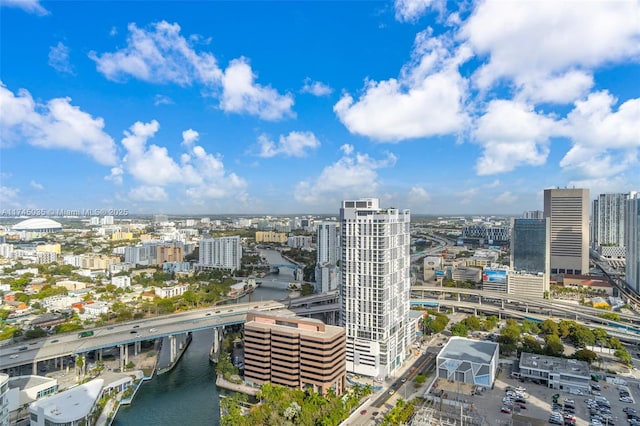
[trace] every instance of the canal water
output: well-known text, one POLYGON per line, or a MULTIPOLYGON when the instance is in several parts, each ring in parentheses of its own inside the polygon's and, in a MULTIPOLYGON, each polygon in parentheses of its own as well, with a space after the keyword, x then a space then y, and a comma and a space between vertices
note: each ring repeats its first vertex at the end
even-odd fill
MULTIPOLYGON (((219 395, 215 383, 215 366, 209 362, 208 357, 213 338, 212 331, 194 332, 192 342, 174 369, 147 382, 142 385, 130 406, 123 406, 118 413, 113 424, 118 426, 205 425, 219 425, 219 395)), ((243 297, 240 302, 264 300, 278 300, 286 298, 289 293, 286 287, 275 285, 267 285, 257 288, 253 294, 243 297)), ((269 276, 264 279, 270 282, 286 281, 290 279, 284 273, 279 276, 269 276)))

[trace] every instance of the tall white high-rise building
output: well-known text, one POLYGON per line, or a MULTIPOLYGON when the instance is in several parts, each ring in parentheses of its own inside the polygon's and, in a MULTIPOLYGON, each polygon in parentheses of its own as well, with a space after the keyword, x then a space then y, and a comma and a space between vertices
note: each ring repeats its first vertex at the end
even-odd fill
POLYGON ((338 228, 336 222, 322 222, 317 225, 316 237, 317 255, 315 274, 316 290, 323 293, 337 289, 339 282, 339 274, 337 266, 338 256, 338 228))
POLYGON ((391 208, 385 209, 379 208, 379 199, 344 200, 340 211, 341 247, 340 323, 347 329, 347 371, 367 376, 384 378, 399 368, 410 354, 410 350, 415 334, 409 315, 410 301, 410 211, 391 208))
POLYGON ((324 263, 337 264, 338 256, 338 245, 337 222, 321 222, 317 227, 317 263, 320 264, 324 263))
POLYGON ((232 237, 208 238, 204 238, 200 241, 199 254, 199 266, 204 267, 235 270, 241 267, 242 250, 240 236, 230 236, 232 237))
POLYGON ((592 234, 591 238, 594 249, 601 245, 612 245, 622 247, 626 246, 624 237, 625 231, 625 204, 630 194, 626 193, 616 193, 612 194, 600 194, 593 202, 592 215, 592 234))
POLYGON ((587 274, 589 269, 589 189, 545 189, 544 194, 544 216, 550 218, 550 260, 551 274, 587 274))
POLYGON ((625 238, 627 250, 626 263, 626 273, 625 280, 636 292, 640 292, 640 193, 631 194, 631 198, 626 201, 625 218, 625 238))

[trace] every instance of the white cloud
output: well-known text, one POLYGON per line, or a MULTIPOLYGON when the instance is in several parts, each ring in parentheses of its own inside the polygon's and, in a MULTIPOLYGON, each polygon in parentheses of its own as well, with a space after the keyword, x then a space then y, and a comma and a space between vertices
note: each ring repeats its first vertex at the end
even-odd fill
POLYGON ((17 7, 22 9, 29 13, 31 13, 43 16, 51 13, 41 5, 39 0, 0 0, 0 6, 17 7))
POLYGON ((150 30, 138 28, 134 23, 128 24, 129 33, 126 47, 112 53, 104 53, 90 52, 89 57, 96 62, 97 68, 106 78, 115 81, 123 81, 130 77, 153 83, 173 83, 182 86, 203 85, 207 96, 220 96, 220 108, 226 112, 243 113, 254 115, 266 120, 276 120, 295 115, 291 109, 294 102, 291 94, 281 95, 273 88, 255 83, 255 74, 245 58, 233 59, 225 71, 220 68, 214 55, 208 52, 197 52, 191 44, 200 41, 199 37, 187 39, 180 34, 181 29, 179 25, 161 21, 152 25, 150 30))
POLYGON ((154 106, 165 105, 170 105, 174 103, 172 99, 167 96, 158 94, 154 96, 154 106))
POLYGON ((411 208, 421 207, 431 200, 431 196, 427 192, 425 189, 419 186, 413 186, 410 190, 408 196, 408 203, 411 208))
POLYGON ((546 102, 562 104, 567 103, 580 98, 587 94, 594 84, 592 75, 583 71, 571 71, 559 76, 551 76, 521 83, 517 97, 523 101, 542 102, 546 102))
POLYGON ((116 167, 112 167, 110 171, 110 175, 106 176, 105 175, 105 180, 108 180, 120 185, 123 183, 123 179, 124 171, 121 165, 116 167))
POLYGON ((495 188, 499 186, 500 186, 501 182, 499 179, 495 179, 495 180, 489 183, 483 185, 484 187, 489 188, 495 188))
POLYGON ((131 126, 130 131, 125 131, 125 138, 121 141, 127 152, 123 160, 124 168, 135 178, 140 181, 150 185, 165 185, 171 183, 179 182, 181 178, 180 168, 168 154, 168 149, 153 144, 148 147, 146 145, 148 139, 153 137, 159 129, 159 123, 154 120, 149 123, 144 123, 138 122, 131 126))
POLYGON ((334 107, 334 112, 351 133, 363 135, 379 141, 395 142, 407 139, 457 133, 465 127, 467 120, 463 107, 467 94, 467 83, 458 71, 458 65, 466 60, 468 56, 465 48, 456 49, 452 54, 448 51, 446 37, 431 38, 431 29, 419 33, 416 37, 412 61, 402 69, 400 77, 382 81, 367 81, 364 92, 357 101, 346 92, 334 107))
POLYGON ((486 113, 478 119, 473 133, 475 141, 483 147, 482 157, 477 160, 476 169, 478 175, 489 175, 511 171, 522 165, 541 165, 545 163, 549 152, 549 138, 554 132, 556 124, 553 119, 535 112, 532 107, 515 101, 495 100, 488 105, 486 113))
POLYGON ((48 59, 48 64, 52 67, 59 72, 63 73, 74 74, 73 68, 69 60, 69 48, 61 42, 58 42, 58 44, 50 47, 48 59))
POLYGON ((509 191, 505 191, 498 195, 494 200, 496 202, 500 204, 507 204, 507 205, 515 203, 516 200, 517 202, 518 197, 513 194, 509 191))
POLYGON ((136 122, 126 131, 122 143, 126 151, 121 168, 112 169, 111 175, 105 178, 116 182, 121 181, 124 170, 137 180, 142 183, 142 187, 153 187, 182 186, 187 196, 195 200, 232 197, 241 200, 246 198, 247 181, 233 173, 226 173, 221 155, 207 153, 202 146, 194 145, 199 135, 197 131, 190 129, 183 132, 183 145, 188 152, 180 154, 180 164, 172 158, 166 148, 148 142, 159 131, 160 125, 155 119, 148 123, 136 122))
POLYGON ((19 198, 19 189, 0 185, 0 204, 4 206, 12 207, 16 207, 20 205, 19 198))
POLYGON ((164 189, 164 188, 157 186, 139 186, 134 188, 129 191, 128 196, 132 201, 154 202, 165 201, 168 199, 168 195, 164 189))
POLYGON ((635 0, 582 2, 578 8, 574 2, 561 2, 545 1, 539 2, 487 0, 479 3, 472 15, 463 25, 458 38, 467 41, 478 55, 487 55, 488 61, 475 73, 475 80, 480 88, 489 89, 502 79, 508 79, 533 99, 563 102, 572 101, 571 96, 578 96, 585 88, 592 87, 590 70, 604 64, 635 57, 640 51, 638 18, 640 14, 640 2, 635 0), (562 89, 562 97, 548 89, 536 94, 536 88, 549 89, 561 82, 570 83, 562 89))
POLYGON ((398 21, 405 22, 414 22, 426 13, 426 11, 433 2, 433 0, 394 0, 395 13, 395 17, 398 21))
POLYGON ((591 93, 586 100, 576 102, 575 107, 563 121, 562 134, 569 137, 572 142, 572 147, 565 155, 560 162, 561 167, 576 172, 583 177, 596 178, 615 175, 638 165, 638 150, 640 146, 640 98, 628 100, 620 105, 615 113, 612 109, 617 100, 606 91, 591 93))
POLYGON ((280 135, 278 144, 269 139, 264 133, 258 137, 258 142, 260 146, 259 157, 269 158, 278 155, 283 155, 287 157, 304 157, 308 154, 308 150, 316 149, 320 146, 320 142, 312 132, 301 132, 293 131, 286 135, 280 135))
POLYGON ((325 167, 317 178, 299 182, 296 186, 294 192, 294 198, 301 203, 309 205, 337 205, 341 199, 355 197, 374 196, 379 185, 377 169, 395 166, 396 158, 393 154, 388 153, 386 158, 381 160, 374 160, 366 154, 356 153, 352 155, 352 147, 346 144, 343 148, 344 156, 335 163, 325 167))
POLYGON ((58 148, 81 152, 89 155, 100 164, 113 165, 116 161, 116 148, 113 139, 103 131, 105 125, 103 118, 94 118, 89 114, 72 105, 70 98, 55 98, 50 100, 45 104, 36 103, 29 92, 23 89, 18 91, 17 96, 9 90, 0 81, 0 139, 4 144, 23 140, 31 145, 44 148, 58 148))
POLYGON ((189 146, 191 145, 199 139, 199 133, 193 129, 189 129, 182 132, 183 142, 182 140, 182 145, 186 145, 189 146))
POLYGON ((45 187, 41 184, 35 181, 36 180, 31 180, 29 185, 33 188, 37 190, 43 190, 44 188, 45 187))
POLYGON ((266 120, 277 120, 287 117, 295 117, 291 109, 294 103, 293 96, 289 94, 281 95, 274 89, 269 86, 262 86, 254 82, 255 76, 246 59, 233 59, 225 71, 222 79, 223 91, 220 106, 224 111, 229 112, 241 113, 246 112, 266 120))
POLYGON ((477 195, 479 189, 475 188, 470 188, 455 194, 458 196, 459 202, 459 203, 463 205, 470 204, 473 198, 477 195))
POLYGON ((306 78, 303 86, 300 93, 308 93, 319 97, 328 95, 334 92, 332 88, 326 84, 319 81, 312 81, 310 78, 306 78))

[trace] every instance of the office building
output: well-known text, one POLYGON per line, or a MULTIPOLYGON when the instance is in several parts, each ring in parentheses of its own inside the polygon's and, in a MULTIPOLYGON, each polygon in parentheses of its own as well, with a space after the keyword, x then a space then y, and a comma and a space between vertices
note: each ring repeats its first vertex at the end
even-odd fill
POLYGON ((469 384, 486 388, 492 388, 497 374, 499 361, 499 345, 493 342, 470 339, 453 336, 447 343, 437 356, 436 362, 438 379, 450 380, 469 384))
POLYGON ((410 211, 391 208, 385 209, 379 208, 379 200, 374 198, 342 202, 340 213, 341 246, 340 324, 346 328, 347 338, 347 371, 367 376, 384 378, 390 375, 401 366, 409 355, 412 342, 415 336, 409 314, 410 282, 410 211))
POLYGON ((177 241, 176 242, 166 243, 161 244, 157 246, 156 251, 156 264, 162 264, 166 262, 181 262, 184 258, 184 243, 177 241))
POLYGON ((277 232, 271 231, 256 231, 255 237, 256 243, 278 243, 283 244, 287 242, 288 238, 286 233, 277 232))
POLYGON ((236 270, 241 268, 242 249, 240 236, 234 236, 230 237, 210 238, 205 238, 200 241, 199 258, 199 267, 236 270))
POLYGON ((336 222, 323 222, 318 224, 316 237, 317 253, 315 276, 316 286, 317 290, 323 293, 337 289, 339 282, 339 274, 337 266, 338 254, 338 228, 336 222))
POLYGON ((443 276, 442 272, 443 270, 443 264, 444 264, 442 256, 426 256, 423 261, 423 277, 424 281, 434 281, 438 278, 443 276))
POLYGON ((630 194, 620 193, 612 194, 601 194, 593 201, 592 218, 592 238, 593 249, 603 245, 625 247, 625 208, 626 200, 629 199, 630 194))
POLYGON ((9 375, 0 372, 0 426, 9 426, 9 403, 8 398, 9 388, 8 384, 9 380, 9 375))
POLYGON ((550 262, 551 274, 578 274, 587 273, 589 269, 589 189, 546 189, 544 193, 544 212, 545 218, 550 218, 550 262))
POLYGON ((288 237, 287 242, 287 246, 292 248, 301 249, 310 249, 312 241, 312 237, 308 236, 297 235, 293 235, 288 237))
POLYGON ((98 378, 72 388, 63 392, 33 402, 29 407, 31 426, 66 425, 70 425, 93 424, 91 415, 96 408, 103 389, 104 379, 98 378))
POLYGON ((627 251, 626 262, 626 273, 625 280, 636 292, 640 292, 640 193, 636 193, 630 199, 626 201, 625 218, 625 238, 627 251))
POLYGON ((512 219, 512 225, 510 267, 516 271, 524 271, 532 273, 549 273, 550 269, 550 223, 548 218, 544 219, 512 219))
POLYGON ((519 374, 522 379, 536 380, 546 387, 563 391, 568 392, 580 390, 588 394, 590 390, 589 383, 591 379, 589 365, 585 362, 572 359, 568 359, 522 352, 519 362, 519 374))
POLYGON ((509 271, 509 267, 496 264, 492 264, 484 267, 482 271, 482 287, 483 291, 489 291, 506 293, 508 292, 507 281, 507 275, 509 271))
POLYGON ((523 219, 543 219, 544 217, 544 212, 541 210, 535 210, 531 211, 525 211, 522 216, 523 219))
POLYGON ((246 381, 255 384, 271 383, 294 388, 310 389, 325 396, 330 389, 337 395, 341 395, 345 389, 346 374, 345 361, 345 330, 341 327, 326 325, 319 320, 299 317, 288 311, 274 313, 249 312, 244 326, 245 342, 244 372, 246 381))
POLYGON ((481 241, 480 245, 487 243, 492 245, 506 243, 509 241, 509 226, 495 226, 483 224, 475 224, 473 225, 469 225, 462 228, 462 236, 463 240, 472 239, 477 239, 481 241))
POLYGON ((537 299, 548 298, 550 289, 549 275, 545 273, 529 273, 522 271, 509 271, 507 277, 507 282, 508 294, 520 297, 524 297, 532 299, 537 299))

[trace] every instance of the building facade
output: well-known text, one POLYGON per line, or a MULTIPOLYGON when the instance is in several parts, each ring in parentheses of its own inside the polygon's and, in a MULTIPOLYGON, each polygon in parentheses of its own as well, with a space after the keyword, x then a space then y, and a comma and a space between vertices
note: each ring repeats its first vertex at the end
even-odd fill
POLYGON ((410 211, 391 208, 381 209, 377 198, 366 199, 343 201, 340 212, 341 246, 340 324, 346 328, 347 338, 347 371, 367 376, 384 378, 398 369, 409 355, 411 345, 415 337, 409 315, 410 293, 410 211))
POLYGON ((621 193, 615 193, 613 194, 600 194, 593 202, 592 215, 592 244, 594 248, 603 245, 610 245, 620 247, 625 247, 625 210, 626 200, 629 199, 629 194, 621 193))
POLYGON ((8 399, 9 388, 8 384, 9 380, 8 374, 0 373, 0 426, 9 426, 9 419, 10 421, 9 412, 9 397, 8 399))
POLYGON ((272 383, 294 388, 309 389, 326 396, 329 390, 340 396, 345 390, 346 375, 345 360, 345 330, 340 327, 326 325, 319 320, 297 317, 292 314, 261 313, 249 312, 244 326, 245 340, 245 380, 255 384, 272 383))
POLYGON ((550 274, 575 274, 588 273, 589 266, 589 189, 545 189, 544 194, 544 217, 550 219, 550 274))
POLYGON ((640 292, 640 193, 636 193, 626 203, 625 239, 627 251, 626 262, 626 273, 625 280, 636 292, 640 292))
POLYGON ((525 297, 533 299, 540 299, 548 297, 550 289, 549 275, 544 273, 530 273, 519 271, 510 271, 507 276, 507 282, 508 294, 516 295, 519 297, 525 297))
POLYGON ((482 387, 489 388, 493 386, 497 373, 499 361, 499 346, 497 343, 464 338, 453 336, 440 352, 437 356, 436 362, 437 370, 437 378, 456 381, 482 387))
POLYGON ((338 255, 338 228, 336 222, 322 222, 317 225, 316 243, 317 247, 317 256, 315 274, 316 288, 322 293, 337 289, 339 282, 339 272, 337 267, 338 255))
POLYGON ((568 392, 575 390, 580 390, 589 393, 590 389, 589 381, 590 375, 589 365, 583 361, 533 354, 522 351, 519 363, 520 377, 526 379, 533 380, 537 380, 549 388, 561 390, 568 392))
POLYGON ((200 240, 199 262, 199 266, 206 267, 235 270, 241 268, 242 248, 239 235, 231 237, 207 238, 200 240))
POLYGON ((511 269, 517 271, 524 271, 532 273, 549 273, 550 269, 550 226, 549 219, 513 219, 512 224, 511 247, 510 263, 511 269))

